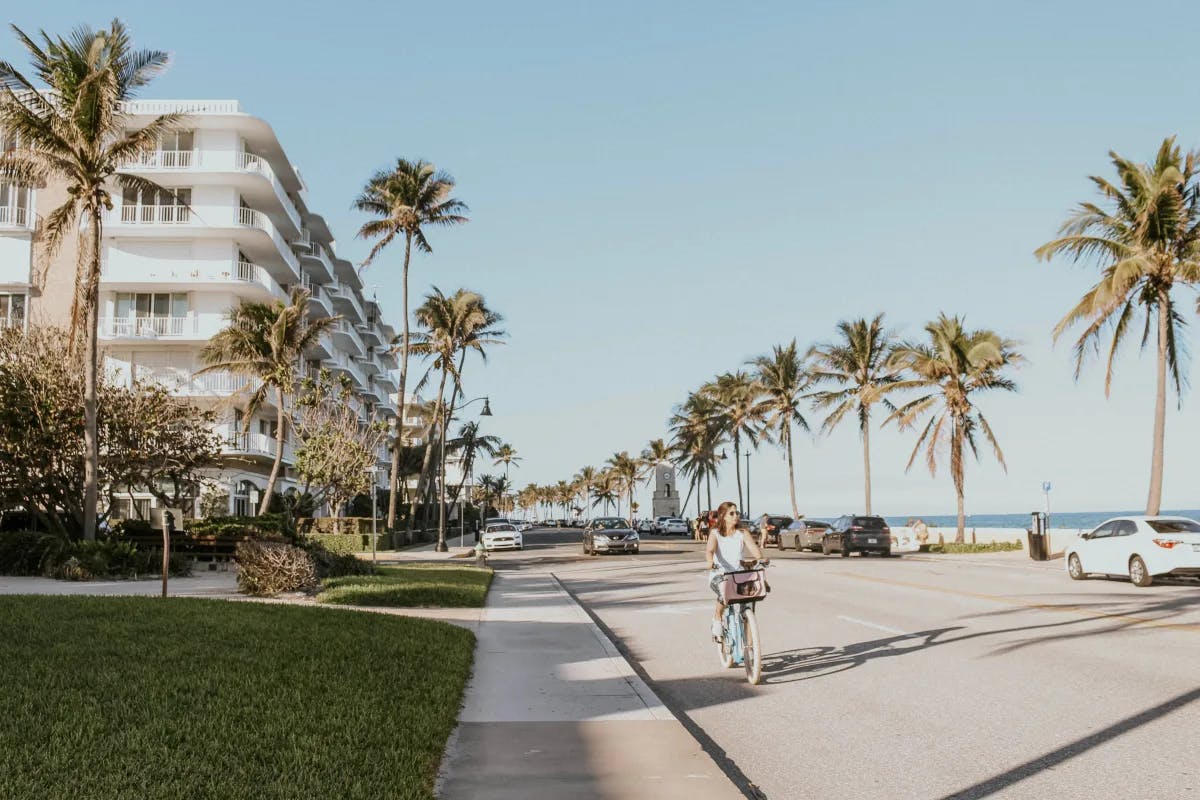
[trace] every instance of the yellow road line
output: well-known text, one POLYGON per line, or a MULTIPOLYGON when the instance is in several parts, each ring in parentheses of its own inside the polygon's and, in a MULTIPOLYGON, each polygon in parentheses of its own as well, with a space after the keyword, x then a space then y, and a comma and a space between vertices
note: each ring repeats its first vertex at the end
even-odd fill
POLYGON ((1151 618, 1128 615, 1097 612, 1075 605, 1054 605, 1025 601, 1011 597, 974 592, 884 578, 865 576, 847 572, 837 572, 836 574, 863 581, 940 593, 948 595, 984 600, 1026 609, 1067 613, 1086 618, 1120 621, 1149 627, 1196 632, 1200 632, 1200 623, 1173 623, 1151 618))

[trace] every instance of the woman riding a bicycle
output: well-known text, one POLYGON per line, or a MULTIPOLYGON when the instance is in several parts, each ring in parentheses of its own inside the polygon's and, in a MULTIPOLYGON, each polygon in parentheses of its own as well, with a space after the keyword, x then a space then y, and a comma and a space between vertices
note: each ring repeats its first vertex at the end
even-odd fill
POLYGON ((726 608, 721 598, 721 583, 725 573, 739 571, 747 554, 754 560, 764 564, 768 563, 753 537, 744 536, 744 531, 738 528, 739 512, 735 503, 726 500, 717 508, 715 527, 710 530, 705 553, 707 566, 710 571, 708 584, 717 596, 712 626, 712 637, 719 642, 723 635, 722 619, 726 608))

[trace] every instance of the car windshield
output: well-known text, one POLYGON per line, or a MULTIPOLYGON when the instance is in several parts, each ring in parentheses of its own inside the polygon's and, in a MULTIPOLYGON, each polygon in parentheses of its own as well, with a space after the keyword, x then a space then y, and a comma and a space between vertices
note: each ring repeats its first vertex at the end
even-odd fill
POLYGON ((880 530, 887 526, 885 522, 881 517, 855 517, 852 524, 854 526, 870 530, 880 530))
POLYGON ((683 524, 683 520, 678 518, 670 518, 664 521, 670 524, 683 524))
POLYGON ((487 532, 495 532, 514 531, 515 529, 513 525, 509 524, 496 524, 488 526, 487 532))
POLYGON ((621 529, 629 527, 624 519, 616 518, 601 518, 593 521, 593 527, 600 529, 621 529))
POLYGON ((1179 520, 1154 519, 1145 521, 1155 532, 1167 534, 1172 533, 1200 533, 1200 524, 1192 520, 1179 520))
POLYGON ((766 518, 770 524, 776 526, 786 526, 792 522, 792 518, 780 516, 766 518))

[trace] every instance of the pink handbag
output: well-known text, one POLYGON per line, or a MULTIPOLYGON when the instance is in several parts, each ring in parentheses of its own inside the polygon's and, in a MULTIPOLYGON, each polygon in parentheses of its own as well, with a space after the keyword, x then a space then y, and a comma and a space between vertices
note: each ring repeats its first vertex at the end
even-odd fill
POLYGON ((726 573, 722 580, 722 602, 726 604, 758 601, 766 597, 767 589, 764 572, 760 570, 747 570, 726 573))

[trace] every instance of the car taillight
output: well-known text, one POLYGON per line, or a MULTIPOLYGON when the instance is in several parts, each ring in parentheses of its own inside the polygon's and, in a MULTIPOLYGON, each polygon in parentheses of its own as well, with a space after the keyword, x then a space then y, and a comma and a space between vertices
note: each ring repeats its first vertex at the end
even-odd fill
POLYGON ((1171 549, 1178 544, 1182 544, 1182 540, 1168 539, 1156 539, 1151 540, 1157 545, 1165 549, 1171 549))
POLYGON ((847 532, 862 532, 864 528, 858 527, 850 527, 847 532))
POLYGON ((890 528, 886 527, 882 529, 882 533, 885 535, 890 535, 890 528))

